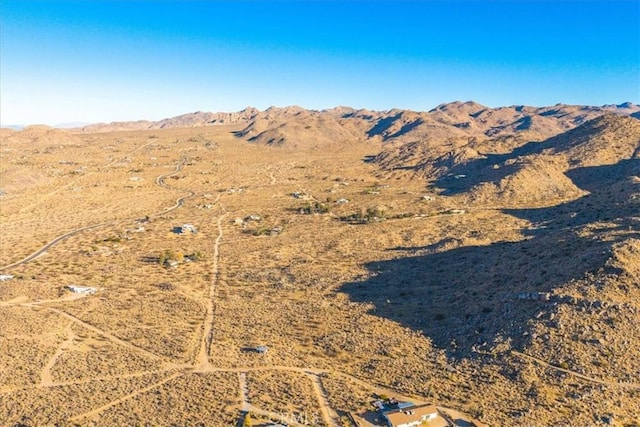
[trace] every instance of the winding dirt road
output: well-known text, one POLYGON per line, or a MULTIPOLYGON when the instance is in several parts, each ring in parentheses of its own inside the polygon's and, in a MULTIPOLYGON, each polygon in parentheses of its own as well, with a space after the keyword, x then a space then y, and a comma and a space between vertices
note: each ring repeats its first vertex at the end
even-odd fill
MULTIPOLYGON (((96 224, 72 230, 55 238, 36 251, 22 259, 13 263, 0 267, 0 272, 32 261, 39 257, 52 247, 64 240, 79 233, 105 226, 113 225, 126 220, 121 220, 119 221, 113 221, 96 224)), ((187 159, 183 156, 173 171, 159 176, 155 180, 156 184, 164 188, 167 188, 164 179, 176 174, 181 171, 187 159)), ((188 194, 177 199, 176 204, 159 212, 149 215, 153 217, 163 215, 182 206, 183 206, 185 200, 195 195, 195 192, 189 192, 188 194)))
POLYGON ((96 224, 73 230, 55 238, 36 251, 19 261, 15 262, 11 264, 0 267, 0 271, 6 270, 29 262, 39 257, 52 247, 62 241, 76 234, 89 230, 109 225, 113 225, 117 222, 115 221, 97 224, 96 224))
POLYGON ((48 361, 44 367, 41 372, 41 376, 40 387, 50 387, 54 383, 52 378, 51 371, 57 360, 63 353, 65 349, 69 348, 73 343, 75 336, 71 328, 74 322, 69 322, 68 326, 65 329, 67 335, 67 339, 61 343, 56 351, 48 361))

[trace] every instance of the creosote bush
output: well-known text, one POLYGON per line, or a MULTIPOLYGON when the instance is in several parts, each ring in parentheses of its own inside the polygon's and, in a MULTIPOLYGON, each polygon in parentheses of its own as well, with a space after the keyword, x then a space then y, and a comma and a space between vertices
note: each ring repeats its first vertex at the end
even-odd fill
POLYGON ((158 256, 158 263, 161 265, 166 265, 172 262, 182 263, 183 262, 193 262, 200 261, 205 259, 205 254, 200 251, 196 251, 192 253, 188 254, 184 254, 184 252, 180 250, 175 251, 172 249, 166 249, 158 256))
POLYGON ((306 214, 324 214, 329 212, 329 206, 324 203, 317 201, 312 202, 308 201, 302 209, 301 207, 301 213, 306 214))

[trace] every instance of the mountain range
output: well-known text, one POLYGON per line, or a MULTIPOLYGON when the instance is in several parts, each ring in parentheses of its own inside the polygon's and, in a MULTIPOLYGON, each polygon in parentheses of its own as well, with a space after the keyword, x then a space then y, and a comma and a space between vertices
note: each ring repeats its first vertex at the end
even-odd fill
POLYGON ((629 102, 616 105, 592 106, 582 106, 559 104, 547 107, 514 106, 491 108, 472 101, 442 104, 427 112, 393 109, 385 111, 377 111, 339 107, 318 111, 295 106, 283 107, 271 107, 263 111, 250 107, 238 112, 230 113, 195 112, 157 121, 134 121, 91 124, 77 129, 83 132, 97 132, 194 127, 235 124, 244 127, 238 134, 248 137, 251 141, 271 144, 302 143, 297 138, 311 136, 314 143, 331 142, 341 142, 340 139, 357 140, 379 139, 386 142, 406 142, 415 140, 462 137, 492 138, 517 134, 533 138, 545 138, 573 128, 591 119, 607 113, 633 116, 640 119, 640 106, 629 102))
POLYGON ((472 101, 458 102, 439 105, 427 112, 394 109, 386 111, 377 111, 340 107, 319 111, 293 106, 280 108, 271 107, 263 111, 250 107, 235 113, 190 113, 154 122, 142 121, 89 125, 75 131, 94 132, 234 125, 235 135, 252 143, 285 148, 331 149, 345 144, 370 143, 381 147, 371 161, 379 166, 381 178, 409 174, 423 177, 439 190, 449 194, 465 193, 469 201, 498 202, 509 205, 516 200, 531 202, 572 197, 583 194, 564 173, 575 167, 612 163, 636 154, 640 122, 640 106, 629 102, 616 105, 588 106, 559 104, 545 107, 517 106, 491 108, 472 101))

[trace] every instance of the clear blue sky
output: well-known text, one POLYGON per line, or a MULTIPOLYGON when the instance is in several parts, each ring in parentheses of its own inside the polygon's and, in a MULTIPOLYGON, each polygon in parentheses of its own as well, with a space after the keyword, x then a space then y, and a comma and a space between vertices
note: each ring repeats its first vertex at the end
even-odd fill
POLYGON ((472 100, 491 106, 522 104, 541 106, 562 103, 598 105, 628 101, 640 103, 640 1, 503 1, 231 1, 54 1, 4 0, 0 1, 0 121, 1 125, 148 119, 154 120, 194 111, 237 111, 249 105, 260 107, 294 105, 317 109, 342 105, 381 110, 393 107, 427 111, 443 101, 472 100))

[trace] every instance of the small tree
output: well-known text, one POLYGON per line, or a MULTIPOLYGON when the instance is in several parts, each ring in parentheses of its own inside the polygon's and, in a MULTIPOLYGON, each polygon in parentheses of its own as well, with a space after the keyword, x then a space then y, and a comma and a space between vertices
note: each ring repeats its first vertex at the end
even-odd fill
POLYGON ((312 204, 309 200, 304 207, 300 210, 305 214, 324 214, 329 212, 329 208, 328 205, 318 201, 314 201, 312 204))
POLYGON ((161 252, 158 258, 158 261, 160 265, 164 265, 169 259, 169 251, 171 250, 163 250, 165 251, 161 252))
POLYGON ((379 206, 375 206, 373 207, 369 207, 366 214, 367 218, 369 221, 377 219, 384 219, 385 217, 385 212, 383 208, 379 206))
POLYGON ((169 262, 172 261, 182 262, 184 259, 184 254, 180 251, 176 252, 171 249, 165 249, 160 255, 158 260, 160 265, 164 265, 169 262))

